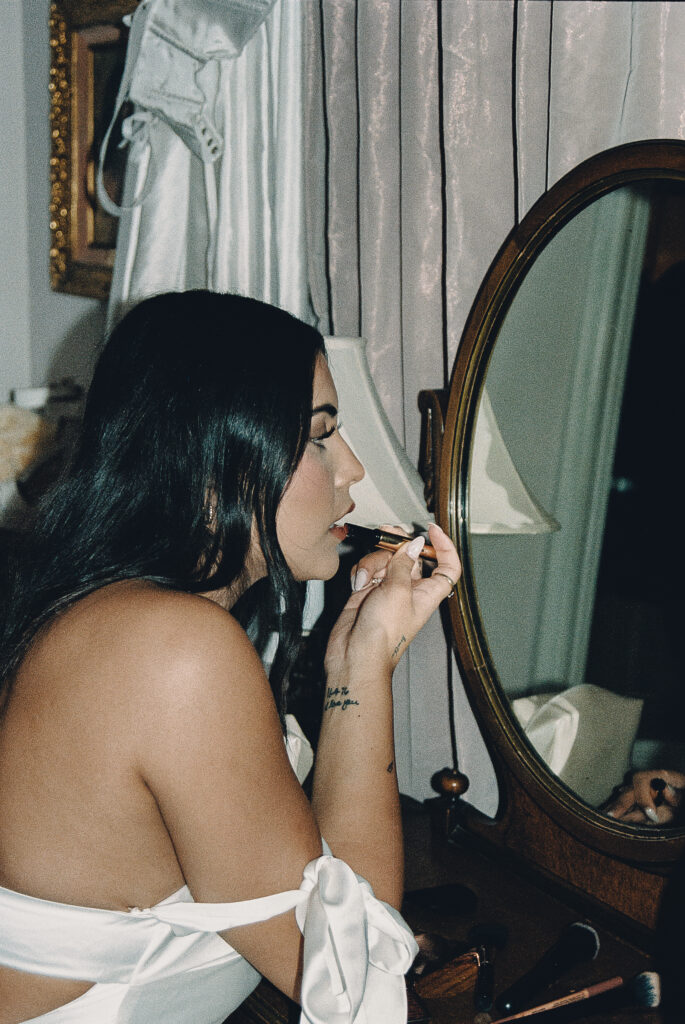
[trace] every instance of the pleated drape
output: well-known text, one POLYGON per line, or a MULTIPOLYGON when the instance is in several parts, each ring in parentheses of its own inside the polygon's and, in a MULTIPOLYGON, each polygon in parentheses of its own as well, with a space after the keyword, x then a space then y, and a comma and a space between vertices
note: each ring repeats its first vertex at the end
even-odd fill
MULTIPOLYGON (((677 3, 631 3, 531 0, 320 0, 307 4, 306 47, 308 64, 305 132, 326 164, 306 164, 308 201, 316 203, 323 191, 326 209, 310 216, 310 223, 325 227, 326 277, 317 265, 312 293, 316 314, 332 333, 364 335, 374 382, 392 423, 412 459, 417 457, 419 436, 418 390, 445 384, 476 289, 507 233, 547 188, 583 159, 618 143, 657 137, 685 137, 685 5, 677 3)), ((437 617, 413 644, 396 680, 398 767, 403 790, 420 799, 430 795, 430 774, 450 761, 446 649, 437 617)), ((494 776, 455 670, 454 711, 460 766, 472 779, 467 799, 490 814, 498 805, 494 776)))

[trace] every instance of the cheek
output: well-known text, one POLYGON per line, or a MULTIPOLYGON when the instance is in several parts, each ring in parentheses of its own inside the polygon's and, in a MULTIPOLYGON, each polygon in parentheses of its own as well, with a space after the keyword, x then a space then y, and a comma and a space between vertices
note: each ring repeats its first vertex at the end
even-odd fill
POLYGON ((332 475, 319 457, 305 455, 294 475, 281 502, 277 518, 279 532, 289 537, 295 536, 308 521, 330 512, 334 492, 332 475))
POLYGON ((299 506, 302 515, 315 507, 321 508, 329 505, 333 491, 333 476, 322 457, 315 453, 309 456, 305 455, 292 481, 292 490, 293 506, 299 506))
POLYGON ((308 457, 304 456, 280 504, 276 521, 278 539, 285 558, 296 579, 302 580, 315 578, 329 579, 338 567, 337 550, 327 543, 323 548, 324 538, 335 517, 335 493, 334 478, 325 461, 317 452, 308 457))

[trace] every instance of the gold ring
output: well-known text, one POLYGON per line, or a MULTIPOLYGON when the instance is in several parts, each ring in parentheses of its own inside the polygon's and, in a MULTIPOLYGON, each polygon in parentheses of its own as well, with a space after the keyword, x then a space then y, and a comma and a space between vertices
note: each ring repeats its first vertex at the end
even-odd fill
POLYGON ((434 570, 431 576, 439 575, 445 578, 450 583, 451 589, 450 593, 447 597, 453 597, 457 586, 456 582, 452 580, 450 576, 443 572, 439 570, 434 570))

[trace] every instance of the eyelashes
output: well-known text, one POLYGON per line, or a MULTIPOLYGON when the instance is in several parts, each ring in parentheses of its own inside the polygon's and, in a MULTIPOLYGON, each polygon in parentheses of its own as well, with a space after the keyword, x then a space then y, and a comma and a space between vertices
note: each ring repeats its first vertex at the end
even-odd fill
POLYGON ((319 447, 325 447, 324 442, 335 434, 339 430, 342 425, 342 422, 339 418, 336 423, 331 428, 315 437, 310 438, 311 443, 319 447))

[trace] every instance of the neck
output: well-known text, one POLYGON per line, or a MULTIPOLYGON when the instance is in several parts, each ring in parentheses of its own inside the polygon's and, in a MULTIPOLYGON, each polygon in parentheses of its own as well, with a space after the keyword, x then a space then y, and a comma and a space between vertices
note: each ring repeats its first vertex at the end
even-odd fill
POLYGON ((258 565, 251 564, 255 561, 248 553, 248 558, 240 575, 227 587, 216 590, 203 592, 201 596, 213 601, 226 610, 230 610, 249 588, 260 579, 267 575, 265 565, 260 557, 258 565))

